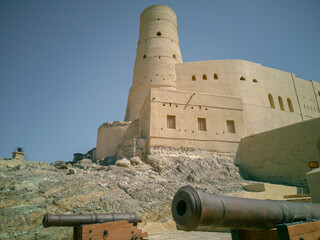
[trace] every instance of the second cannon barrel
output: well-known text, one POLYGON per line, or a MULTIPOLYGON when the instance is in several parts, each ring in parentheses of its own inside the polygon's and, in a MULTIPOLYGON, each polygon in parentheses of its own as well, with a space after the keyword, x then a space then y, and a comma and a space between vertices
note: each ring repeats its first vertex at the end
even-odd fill
POLYGON ((289 223, 299 221, 310 221, 314 219, 320 218, 320 204, 316 204, 301 202, 291 202, 276 200, 261 200, 224 196, 201 192, 190 186, 184 186, 178 190, 173 199, 172 204, 172 214, 178 229, 188 231, 196 230, 235 229, 262 230, 274 227, 278 224, 285 223, 289 223))

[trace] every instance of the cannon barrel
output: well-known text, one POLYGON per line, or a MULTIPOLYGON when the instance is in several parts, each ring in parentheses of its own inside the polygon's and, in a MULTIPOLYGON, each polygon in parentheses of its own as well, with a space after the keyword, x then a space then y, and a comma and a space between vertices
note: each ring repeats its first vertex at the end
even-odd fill
POLYGON ((173 199, 172 204, 172 214, 178 229, 188 231, 196 230, 203 231, 239 229, 237 230, 262 230, 271 228, 278 224, 295 222, 300 221, 309 221, 320 218, 320 204, 316 204, 301 202, 292 202, 277 200, 261 200, 224 196, 201 192, 190 186, 184 186, 178 190, 173 199))
POLYGON ((64 226, 64 227, 68 226, 70 227, 79 226, 83 224, 90 224, 107 222, 122 221, 129 221, 127 222, 132 223, 136 226, 139 222, 143 221, 138 216, 136 213, 104 213, 82 214, 64 215, 60 215, 50 214, 48 213, 44 215, 43 220, 43 226, 45 227, 58 226, 64 226))

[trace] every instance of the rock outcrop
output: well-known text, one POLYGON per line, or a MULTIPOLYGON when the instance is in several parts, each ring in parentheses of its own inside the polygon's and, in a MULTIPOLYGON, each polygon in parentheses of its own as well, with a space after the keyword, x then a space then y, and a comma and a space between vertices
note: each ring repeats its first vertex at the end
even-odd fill
POLYGON ((44 162, 37 162, 0 159, 0 178, 1 182, 0 189, 0 239, 72 239, 72 228, 43 228, 41 224, 42 218, 45 213, 68 214, 102 212, 136 212, 143 218, 143 222, 165 222, 172 219, 171 214, 171 201, 176 191, 184 185, 190 184, 203 191, 219 193, 235 192, 241 190, 246 181, 242 180, 233 162, 233 155, 202 151, 197 152, 185 150, 176 150, 160 148, 152 150, 152 154, 145 161, 138 165, 131 165, 127 167, 120 167, 115 165, 103 166, 91 163, 86 160, 66 169, 59 169, 44 162))

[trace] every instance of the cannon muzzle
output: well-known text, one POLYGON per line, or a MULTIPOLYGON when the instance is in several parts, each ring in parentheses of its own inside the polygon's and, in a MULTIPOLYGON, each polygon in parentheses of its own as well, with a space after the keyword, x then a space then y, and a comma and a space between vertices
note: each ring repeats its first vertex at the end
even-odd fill
POLYGON ((190 186, 184 186, 178 190, 173 199, 172 204, 172 214, 178 229, 187 231, 196 230, 210 231, 218 229, 223 230, 237 229, 250 230, 262 230, 274 227, 278 224, 285 223, 290 223, 300 221, 309 221, 320 218, 320 204, 316 204, 301 202, 291 202, 275 200, 261 200, 224 196, 214 194, 210 194, 199 191, 190 186))
POLYGON ((104 213, 84 214, 64 215, 60 215, 50 214, 48 213, 44 215, 43 220, 43 226, 45 227, 58 226, 67 226, 71 227, 79 226, 83 224, 90 224, 107 222, 122 221, 127 221, 132 224, 136 226, 138 223, 142 221, 138 216, 136 213, 104 213))

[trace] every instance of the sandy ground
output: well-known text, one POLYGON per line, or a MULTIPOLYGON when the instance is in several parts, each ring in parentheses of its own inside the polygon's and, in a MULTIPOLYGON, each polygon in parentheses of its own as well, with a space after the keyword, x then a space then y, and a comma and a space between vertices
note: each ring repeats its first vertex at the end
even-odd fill
POLYGON ((181 240, 210 240, 232 240, 231 235, 230 233, 212 232, 194 232, 196 231, 191 232, 187 232, 175 230, 171 230, 171 231, 160 233, 150 234, 148 238, 146 239, 151 240, 181 240))
POLYGON ((186 240, 222 240, 231 240, 231 234, 229 233, 215 232, 202 232, 194 231, 190 232, 180 231, 176 230, 175 222, 172 220, 169 221, 161 223, 155 222, 147 223, 146 225, 137 227, 150 234, 149 235, 148 240, 181 240, 179 239, 186 240))

